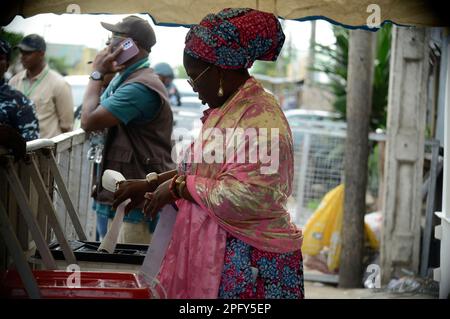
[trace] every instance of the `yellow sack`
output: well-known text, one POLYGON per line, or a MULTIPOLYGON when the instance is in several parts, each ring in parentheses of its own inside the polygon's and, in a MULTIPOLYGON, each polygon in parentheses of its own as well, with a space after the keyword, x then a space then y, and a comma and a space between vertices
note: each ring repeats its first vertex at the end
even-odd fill
POLYGON ((309 255, 317 255, 324 247, 328 247, 330 243, 332 228, 337 216, 342 215, 343 201, 343 197, 344 189, 343 185, 340 185, 329 192, 328 192, 322 200, 319 206, 313 214, 308 220, 303 231, 303 238, 302 253, 309 255))
MULTIPOLYGON (((343 216, 344 198, 344 185, 342 184, 327 193, 324 197, 319 206, 307 222, 304 228, 303 235, 304 236, 302 250, 304 254, 313 256, 319 254, 326 246, 328 249, 327 266, 330 271, 334 271, 338 269, 339 265, 342 242, 341 233, 343 216)), ((379 248, 378 240, 372 230, 365 223, 365 237, 371 247, 375 249, 379 248)))
POLYGON ((365 239, 367 243, 368 243, 370 247, 376 250, 379 250, 379 246, 380 244, 378 239, 375 234, 372 230, 368 225, 367 223, 364 224, 365 232, 365 239))

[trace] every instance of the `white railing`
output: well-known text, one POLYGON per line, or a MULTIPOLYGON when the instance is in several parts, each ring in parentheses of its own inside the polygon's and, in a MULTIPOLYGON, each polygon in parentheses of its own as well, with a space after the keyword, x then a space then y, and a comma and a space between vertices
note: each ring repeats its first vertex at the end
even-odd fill
MULTIPOLYGON (((95 215, 92 211, 92 199, 90 195, 92 187, 92 171, 93 167, 92 162, 87 160, 87 153, 89 149, 89 144, 86 138, 86 133, 81 129, 68 133, 62 134, 54 138, 55 144, 55 156, 58 167, 61 173, 63 182, 67 186, 67 190, 72 201, 87 239, 91 241, 95 240, 95 215)), ((54 197, 56 210, 60 221, 65 231, 66 239, 77 239, 77 235, 68 214, 62 199, 60 190, 56 186, 54 197)))
MULTIPOLYGON (((11 227, 27 258, 31 256, 37 247, 48 269, 54 268, 54 260, 44 246, 57 239, 64 251, 67 262, 75 259, 69 250, 66 242, 72 239, 95 240, 95 214, 91 211, 92 201, 90 196, 92 181, 92 163, 87 160, 88 145, 85 132, 80 129, 75 131, 59 135, 51 139, 41 139, 33 141, 27 143, 27 154, 24 159, 14 162, 13 157, 4 150, 0 151, 1 164, 0 175, 0 201, 9 219, 11 227)), ((0 244, 0 267, 4 269, 8 266, 6 247, 0 244)))

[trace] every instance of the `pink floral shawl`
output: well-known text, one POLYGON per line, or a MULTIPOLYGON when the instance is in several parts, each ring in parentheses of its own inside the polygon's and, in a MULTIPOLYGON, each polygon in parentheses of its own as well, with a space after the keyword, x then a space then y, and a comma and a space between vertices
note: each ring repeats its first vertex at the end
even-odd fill
POLYGON ((293 168, 293 148, 291 131, 283 113, 274 97, 266 92, 254 78, 250 78, 221 108, 209 110, 199 138, 186 153, 185 159, 193 159, 200 154, 204 156, 192 163, 187 170, 187 187, 196 203, 178 199, 179 210, 170 243, 157 278, 165 289, 169 298, 217 298, 220 283, 227 233, 259 249, 273 252, 284 253, 300 250, 302 242, 302 233, 290 220, 290 216, 286 209, 287 199, 292 190, 293 168), (274 157, 273 170, 268 170, 270 162, 262 156, 253 156, 260 151, 262 144, 267 145, 265 154, 269 156, 278 153, 278 158, 274 157), (242 139, 238 142, 237 134, 242 129, 258 133, 258 139, 252 138, 242 139), (278 134, 261 134, 265 128, 278 134), (211 164, 211 158, 217 159, 211 164))

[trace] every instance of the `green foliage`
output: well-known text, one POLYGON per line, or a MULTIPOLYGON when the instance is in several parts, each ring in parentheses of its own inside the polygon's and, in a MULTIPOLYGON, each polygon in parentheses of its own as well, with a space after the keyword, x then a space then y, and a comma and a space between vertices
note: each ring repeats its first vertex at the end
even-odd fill
POLYGON ((379 164, 380 166, 379 160, 380 162, 379 155, 379 145, 377 142, 371 149, 371 151, 368 158, 368 180, 367 187, 370 192, 375 196, 378 196, 379 178, 380 178, 379 173, 379 164))
POLYGON ((392 26, 391 24, 385 24, 377 33, 377 43, 375 65, 374 69, 373 88, 372 104, 371 127, 373 129, 380 128, 384 129, 386 128, 389 80, 390 58, 392 26))
MULTIPOLYGON (((334 109, 345 118, 346 114, 346 93, 348 60, 349 38, 349 31, 339 26, 333 26, 333 31, 336 41, 334 45, 329 47, 317 44, 315 48, 316 56, 315 63, 310 69, 314 71, 321 72, 327 75, 329 79, 329 83, 318 83, 316 84, 331 92, 335 97, 333 105, 334 109)), ((386 128, 387 101, 389 81, 389 66, 391 35, 392 24, 385 24, 377 33, 377 42, 374 65, 374 69, 372 105, 372 110, 370 126, 372 130, 379 128, 386 128)))
POLYGON ((187 78, 187 74, 185 69, 183 65, 180 65, 176 67, 174 71, 175 71, 175 77, 178 78, 187 78))
POLYGON ((310 200, 307 204, 307 208, 312 211, 314 211, 318 208, 320 204, 320 200, 314 199, 310 200))
MULTIPOLYGON (((7 41, 11 46, 13 48, 19 44, 23 37, 23 34, 6 31, 4 28, 0 28, 0 38, 7 41)), ((9 62, 13 63, 17 57, 19 53, 18 50, 12 50, 11 61, 9 62)))

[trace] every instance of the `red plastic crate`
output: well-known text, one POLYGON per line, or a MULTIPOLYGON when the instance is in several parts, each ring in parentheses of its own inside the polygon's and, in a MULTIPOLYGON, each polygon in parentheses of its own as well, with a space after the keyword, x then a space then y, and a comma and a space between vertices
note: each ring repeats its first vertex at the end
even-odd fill
MULTIPOLYGON (((80 287, 72 288, 67 287, 67 280, 69 276, 75 274, 71 272, 61 271, 34 270, 33 273, 41 292, 42 298, 73 299, 73 298, 86 299, 147 299, 151 298, 151 293, 139 280, 136 274, 132 273, 87 272, 80 271, 80 287)), ((3 292, 7 298, 27 298, 28 296, 24 288, 20 277, 16 271, 8 271, 5 276, 3 282, 3 292)))

